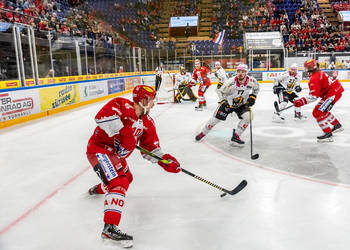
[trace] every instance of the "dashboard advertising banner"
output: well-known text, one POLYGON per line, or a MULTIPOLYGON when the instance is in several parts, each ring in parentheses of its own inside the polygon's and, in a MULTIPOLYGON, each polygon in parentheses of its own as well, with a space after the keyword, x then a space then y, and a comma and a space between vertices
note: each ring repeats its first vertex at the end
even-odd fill
POLYGON ((116 79, 107 80, 108 90, 108 94, 111 94, 121 92, 125 90, 125 84, 124 79, 120 78, 116 79))
MULTIPOLYGON (((262 80, 265 81, 271 81, 273 80, 279 76, 286 72, 287 71, 276 71, 274 72, 272 71, 268 72, 262 72, 262 80)), ((298 76, 299 74, 300 79, 302 79, 302 72, 298 71, 298 76)))
POLYGON ((141 84, 141 77, 129 77, 124 79, 125 81, 125 90, 129 90, 134 88, 136 86, 141 84))
POLYGON ((73 85, 67 85, 54 87, 44 88, 39 89, 40 102, 42 111, 45 111, 53 109, 60 107, 63 107, 80 101, 79 94, 79 86, 75 84, 73 85))
POLYGON ((108 92, 107 81, 103 80, 105 81, 89 82, 79 84, 80 92, 80 101, 84 101, 93 99, 101 97, 108 95, 108 92))
POLYGON ((22 90, 18 91, 5 92, 0 93, 0 122, 10 120, 21 117, 27 116, 32 114, 41 112, 40 105, 40 100, 39 95, 37 90, 22 90))
POLYGON ((151 76, 143 76, 142 79, 143 84, 149 86, 154 87, 155 85, 155 76, 153 75, 151 76))

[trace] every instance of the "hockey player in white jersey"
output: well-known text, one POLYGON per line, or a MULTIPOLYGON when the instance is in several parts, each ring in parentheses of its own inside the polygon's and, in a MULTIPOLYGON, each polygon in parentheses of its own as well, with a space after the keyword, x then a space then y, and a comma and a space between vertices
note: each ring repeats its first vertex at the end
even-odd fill
POLYGON ((216 61, 215 64, 215 69, 214 74, 217 79, 218 79, 218 83, 216 91, 218 94, 218 90, 222 87, 224 83, 228 78, 228 77, 224 69, 219 61, 216 61))
POLYGON ((194 94, 191 88, 190 89, 187 85, 191 80, 192 79, 191 74, 186 72, 185 68, 182 65, 180 68, 180 72, 175 74, 175 85, 174 87, 176 91, 177 89, 177 93, 175 97, 175 102, 178 103, 182 101, 180 100, 190 100, 194 102, 198 99, 197 98, 194 94), (189 99, 185 99, 186 95, 187 95, 189 99))
MULTIPOLYGON (((277 95, 279 101, 274 103, 275 106, 278 106, 278 110, 284 109, 289 102, 293 103, 294 99, 298 98, 298 95, 294 92, 301 92, 302 88, 300 86, 300 77, 297 70, 298 68, 297 64, 292 64, 289 71, 285 72, 279 76, 274 80, 273 93, 277 95)), ((284 111, 278 112, 277 109, 274 113, 273 120, 275 122, 285 122, 285 117, 281 113, 284 111)), ((294 118, 297 120, 302 120, 307 118, 301 114, 301 107, 295 107, 295 113, 294 118)))
POLYGON ((229 113, 235 112, 240 120, 238 124, 236 129, 233 129, 233 133, 231 141, 236 144, 242 144, 246 143, 239 138, 248 126, 250 122, 250 113, 249 111, 250 107, 254 105, 259 91, 259 85, 255 78, 247 75, 248 66, 244 64, 240 64, 237 68, 237 74, 236 76, 225 81, 224 85, 220 88, 218 92, 220 100, 219 105, 213 115, 205 125, 201 132, 195 137, 196 141, 201 140, 205 135, 209 133, 212 128, 221 121, 225 121, 229 113))

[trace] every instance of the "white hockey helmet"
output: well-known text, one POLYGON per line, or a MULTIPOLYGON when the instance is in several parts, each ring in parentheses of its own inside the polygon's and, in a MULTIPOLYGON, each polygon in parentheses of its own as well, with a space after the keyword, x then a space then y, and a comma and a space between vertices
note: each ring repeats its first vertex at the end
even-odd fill
POLYGON ((221 63, 218 61, 216 61, 215 64, 215 66, 218 66, 216 65, 221 66, 221 63))
POLYGON ((200 65, 200 63, 201 63, 199 59, 196 59, 195 61, 195 65, 200 65))
POLYGON ((245 64, 239 64, 236 69, 238 71, 239 70, 246 71, 247 73, 248 69, 248 66, 245 64))
POLYGON ((290 70, 298 70, 298 65, 295 63, 294 63, 290 66, 290 70))

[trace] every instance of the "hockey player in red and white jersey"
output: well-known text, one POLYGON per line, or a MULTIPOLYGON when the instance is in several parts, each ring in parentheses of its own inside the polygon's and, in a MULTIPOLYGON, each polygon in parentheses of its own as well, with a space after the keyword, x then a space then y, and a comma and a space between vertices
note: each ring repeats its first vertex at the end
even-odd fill
POLYGON ((102 238, 110 240, 117 243, 123 247, 131 247, 133 243, 133 237, 122 232, 118 228, 119 224, 125 204, 125 196, 133 177, 127 163, 126 159, 134 150, 137 144, 160 157, 169 161, 169 165, 143 154, 143 157, 155 163, 156 162, 168 172, 178 173, 181 169, 179 164, 175 157, 162 152, 153 119, 148 115, 154 104, 154 99, 156 95, 156 91, 150 87, 142 85, 138 85, 133 90, 133 102, 127 99, 119 97, 113 99, 106 104, 95 116, 96 128, 88 143, 87 150, 87 157, 94 170, 103 183, 101 183, 89 189, 89 195, 105 194, 104 209, 104 228, 102 232, 102 238))
POLYGON ((243 145, 245 142, 241 140, 240 136, 241 136, 248 126, 252 117, 250 117, 250 107, 254 105, 259 91, 259 85, 255 78, 247 75, 248 66, 244 64, 240 64, 237 68, 237 74, 234 78, 229 78, 218 91, 220 100, 219 105, 213 115, 205 125, 200 133, 195 138, 196 142, 200 140, 211 131, 213 127, 221 121, 225 121, 229 114, 235 112, 240 121, 239 121, 236 129, 233 129, 233 134, 231 140, 234 144, 238 144, 243 145))
POLYGON ((332 133, 335 132, 339 132, 343 130, 342 126, 332 113, 330 111, 333 107, 336 102, 340 99, 344 90, 338 79, 332 79, 324 72, 320 70, 317 61, 313 59, 309 59, 304 64, 305 69, 309 74, 310 78, 308 83, 309 87, 309 95, 298 99, 294 100, 294 107, 300 107, 304 105, 316 101, 319 97, 321 99, 314 108, 313 113, 314 118, 317 120, 318 124, 325 134, 317 137, 319 142, 333 142, 332 133))
POLYGON ((210 69, 204 66, 201 66, 201 63, 199 59, 195 59, 195 68, 193 74, 193 79, 189 84, 188 82, 188 87, 191 87, 199 83, 198 95, 198 99, 199 105, 194 108, 198 111, 202 111, 204 109, 202 108, 206 106, 206 101, 204 95, 204 94, 211 84, 210 79, 208 75, 209 74, 211 73, 210 69))

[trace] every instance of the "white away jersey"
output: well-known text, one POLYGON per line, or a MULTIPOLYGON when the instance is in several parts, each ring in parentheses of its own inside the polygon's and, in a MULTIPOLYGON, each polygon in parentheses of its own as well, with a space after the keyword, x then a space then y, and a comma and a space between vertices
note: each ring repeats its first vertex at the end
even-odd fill
POLYGON ((274 86, 275 86, 281 85, 287 92, 288 93, 293 93, 296 86, 300 86, 300 79, 299 75, 295 76, 290 76, 289 72, 287 71, 275 78, 274 82, 274 86))
POLYGON ((246 103, 247 99, 248 99, 250 94, 254 94, 256 97, 259 91, 259 85, 255 78, 250 76, 246 76, 246 78, 243 83, 239 83, 238 80, 237 76, 228 79, 224 84, 218 91, 219 96, 221 101, 222 100, 226 99, 230 105, 234 107, 238 107, 246 103))
POLYGON ((189 73, 185 73, 184 75, 180 73, 176 73, 175 76, 175 89, 179 87, 181 85, 183 85, 189 83, 191 80, 191 74, 189 73))
POLYGON ((228 77, 224 69, 223 70, 223 66, 222 68, 221 66, 219 70, 216 69, 214 74, 218 79, 219 83, 224 83, 228 78, 228 77))

